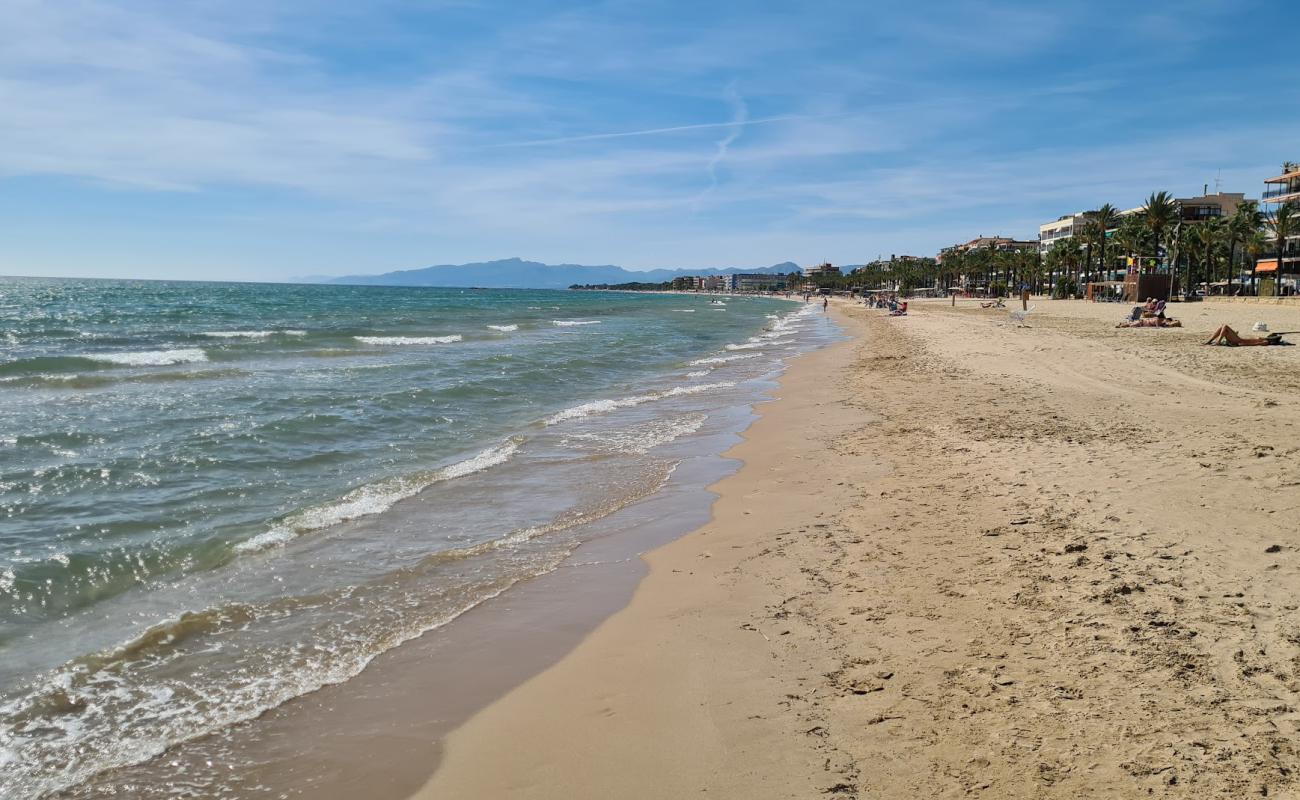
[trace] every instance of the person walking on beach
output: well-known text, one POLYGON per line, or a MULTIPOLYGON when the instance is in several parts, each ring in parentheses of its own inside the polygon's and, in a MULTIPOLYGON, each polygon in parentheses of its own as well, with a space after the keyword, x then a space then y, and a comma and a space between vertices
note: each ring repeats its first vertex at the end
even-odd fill
POLYGON ((829 302, 828 298, 824 298, 823 303, 823 313, 826 313, 827 311, 828 306, 829 302))

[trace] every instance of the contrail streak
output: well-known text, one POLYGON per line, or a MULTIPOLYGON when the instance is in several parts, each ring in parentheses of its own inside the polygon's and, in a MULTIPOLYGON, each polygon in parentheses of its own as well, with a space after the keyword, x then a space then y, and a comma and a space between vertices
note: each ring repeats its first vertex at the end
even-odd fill
POLYGON ((712 123, 703 123, 630 131, 592 134, 517 142, 495 145, 497 147, 522 147, 643 136, 672 133, 685 131, 721 128, 733 128, 787 121, 814 119, 849 115, 841 112, 841 114, 807 115, 790 115, 712 123))
POLYGON ((717 186, 716 168, 726 156, 729 147, 741 134, 743 128, 747 123, 748 111, 743 99, 732 85, 728 86, 727 99, 733 110, 733 119, 730 124, 731 129, 725 137, 717 142, 717 150, 708 163, 708 172, 711 182, 711 188, 717 186))

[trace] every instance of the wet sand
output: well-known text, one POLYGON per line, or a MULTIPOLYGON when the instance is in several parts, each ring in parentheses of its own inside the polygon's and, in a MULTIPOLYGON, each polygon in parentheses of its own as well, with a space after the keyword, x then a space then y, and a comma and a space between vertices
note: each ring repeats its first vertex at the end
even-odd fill
POLYGON ((1211 302, 1173 308, 1189 325, 1183 330, 1115 330, 1125 306, 1037 301, 1027 329, 1010 325, 1004 312, 918 302, 905 320, 854 307, 835 309, 853 340, 797 359, 735 454, 746 465, 718 484, 712 522, 648 555, 650 571, 627 607, 604 622, 561 661, 478 713, 448 738, 442 764, 417 798, 773 797, 1292 797, 1300 787, 1300 612, 1300 524, 1300 348, 1213 348, 1198 344, 1221 321, 1243 330, 1262 319, 1274 330, 1300 330, 1300 309, 1211 302))

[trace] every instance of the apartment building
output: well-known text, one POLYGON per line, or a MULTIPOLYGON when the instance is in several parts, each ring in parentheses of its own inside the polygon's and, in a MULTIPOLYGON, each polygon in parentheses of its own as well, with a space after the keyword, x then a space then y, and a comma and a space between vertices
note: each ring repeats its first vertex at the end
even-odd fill
MULTIPOLYGON (((1284 202, 1300 203, 1300 164, 1287 161, 1282 174, 1265 180, 1265 189, 1262 196, 1263 208, 1266 212, 1274 211, 1284 202)), ((1280 274, 1291 274, 1300 272, 1300 230, 1295 235, 1288 237, 1282 259, 1280 274)), ((1265 279, 1274 278, 1279 274, 1278 261, 1275 251, 1272 256, 1257 261, 1255 272, 1265 279)))
POLYGON ((1182 220, 1186 222, 1198 222, 1223 217, 1231 217, 1245 200, 1245 195, 1241 193, 1220 193, 1204 194, 1200 196, 1175 199, 1180 208, 1182 220))
POLYGON ((1265 188, 1262 199, 1265 204, 1277 204, 1287 201, 1300 202, 1300 164, 1289 163, 1284 166, 1291 168, 1281 175, 1265 180, 1265 188))
POLYGON ((1031 252, 1039 248, 1039 243, 1035 241, 1016 240, 1012 238, 999 236, 987 237, 982 235, 965 243, 957 244, 941 249, 938 256, 940 261, 946 256, 980 250, 990 250, 1002 252, 1025 251, 1031 252))
POLYGON ((804 268, 803 272, 805 277, 812 278, 821 276, 825 277, 838 276, 842 274, 840 268, 828 263, 824 263, 811 267, 804 268))
POLYGON ((1044 254, 1058 241, 1071 238, 1081 231, 1089 216, 1088 212, 1082 211, 1064 215, 1051 222, 1040 225, 1037 246, 1040 253, 1044 254))
POLYGON ((786 275, 777 275, 757 273, 739 273, 729 276, 732 282, 731 289, 735 291, 748 292, 778 291, 786 289, 786 275))

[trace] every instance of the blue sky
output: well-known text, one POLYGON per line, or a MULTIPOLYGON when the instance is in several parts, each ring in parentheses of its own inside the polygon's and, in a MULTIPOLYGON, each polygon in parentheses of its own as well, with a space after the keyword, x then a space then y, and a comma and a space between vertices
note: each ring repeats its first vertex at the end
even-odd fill
POLYGON ((986 233, 1032 238, 1043 220, 1106 202, 1130 208, 1155 189, 1195 195, 1205 182, 1256 197, 1283 160, 1300 160, 1300 62, 1283 52, 1281 32, 1300 25, 1300 4, 1276 1, 1135 3, 613 2, 334 2, 135 2, 0 0, 0 274, 276 280, 311 274, 363 273, 518 256, 543 261, 651 267, 757 266, 781 261, 855 263, 891 253, 932 254, 940 246, 986 233))

